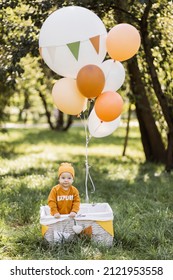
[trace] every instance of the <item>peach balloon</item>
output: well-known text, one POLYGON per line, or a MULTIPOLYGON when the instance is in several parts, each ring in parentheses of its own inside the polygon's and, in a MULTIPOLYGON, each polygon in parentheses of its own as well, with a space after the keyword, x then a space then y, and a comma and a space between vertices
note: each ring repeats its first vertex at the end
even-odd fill
POLYGON ((53 100, 58 109, 63 112, 70 115, 76 115, 80 114, 82 110, 83 110, 86 103, 86 99, 79 91, 76 84, 76 80, 72 78, 62 78, 57 81, 54 85, 52 90, 52 94, 53 100))
POLYGON ((115 60, 120 61, 124 61, 134 56, 137 52, 140 46, 141 42, 140 34, 139 33, 137 29, 133 26, 124 22, 113 27, 109 32, 107 36, 106 43, 107 51, 110 57, 115 60))
POLYGON ((95 104, 95 110, 96 114, 101 121, 109 122, 114 120, 118 117, 119 117, 122 112, 123 106, 123 101, 122 97, 116 92, 109 91, 105 92, 104 92, 97 97, 95 104))
POLYGON ((89 64, 81 68, 77 75, 77 79, 76 80, 78 88, 82 94, 84 96, 90 99, 97 97, 102 91, 104 87, 105 83, 105 77, 103 72, 101 68, 100 68, 96 65, 89 64))

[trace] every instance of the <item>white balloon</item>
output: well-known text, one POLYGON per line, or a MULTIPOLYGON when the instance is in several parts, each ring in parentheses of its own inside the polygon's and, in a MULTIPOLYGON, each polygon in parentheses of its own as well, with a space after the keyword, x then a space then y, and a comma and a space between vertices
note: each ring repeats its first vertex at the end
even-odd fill
POLYGON ((125 78, 125 70, 121 62, 117 61, 112 60, 114 59, 108 59, 110 60, 105 60, 100 66, 103 71, 105 75, 105 86, 103 90, 103 92, 108 91, 116 91, 121 87, 124 82, 125 78))
POLYGON ((76 78, 78 72, 81 68, 87 64, 100 64, 104 59, 106 55, 106 42, 107 32, 105 27, 102 21, 96 14, 89 10, 83 7, 74 6, 70 6, 59 9, 51 14, 45 21, 42 26, 40 31, 39 40, 39 47, 41 48, 42 58, 51 69, 56 73, 62 76, 76 78), (77 59, 74 54, 66 44, 75 43, 79 42, 79 51, 77 59), (100 36, 99 41, 99 50, 96 50, 92 43, 89 39, 97 36, 100 36))
POLYGON ((120 116, 116 119, 110 122, 101 122, 101 121, 97 116, 94 108, 93 108, 89 116, 88 121, 88 128, 91 135, 96 138, 99 138, 107 136, 114 132, 119 126, 120 124, 121 116, 120 116))

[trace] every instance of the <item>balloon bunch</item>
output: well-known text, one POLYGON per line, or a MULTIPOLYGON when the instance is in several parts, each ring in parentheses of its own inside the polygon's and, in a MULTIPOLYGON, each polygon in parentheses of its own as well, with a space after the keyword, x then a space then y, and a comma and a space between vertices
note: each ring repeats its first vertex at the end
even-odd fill
POLYGON ((136 54, 140 46, 140 35, 136 28, 129 24, 124 23, 116 25, 107 33, 105 26, 99 17, 91 11, 83 7, 75 6, 68 6, 55 11, 46 19, 41 28, 39 38, 39 48, 41 56, 50 69, 62 77, 62 78, 56 81, 52 90, 52 95, 54 103, 59 110, 70 115, 79 115, 86 110, 88 101, 94 101, 94 106, 89 115, 87 125, 91 136, 96 137, 104 137, 112 133, 120 124, 120 119, 123 108, 123 99, 117 91, 122 85, 125 79, 125 71, 121 62, 130 58, 136 54), (104 61, 107 53, 111 58, 104 61))
POLYGON ((95 104, 88 118, 88 126, 90 134, 95 137, 103 137, 112 133, 120 125, 120 118, 123 108, 123 99, 117 91, 122 85, 125 79, 125 71, 121 61, 127 60, 137 53, 140 46, 140 35, 136 28, 129 24, 124 23, 116 25, 107 33, 105 26, 99 17, 91 11, 83 7, 75 6, 68 6, 55 11, 46 19, 41 28, 39 38, 39 47, 41 56, 45 62, 54 72, 63 77, 55 82, 52 91, 53 102, 60 111, 70 115, 77 115, 86 110, 86 105, 88 100, 94 100, 95 104), (111 59, 104 60, 107 52, 111 59))

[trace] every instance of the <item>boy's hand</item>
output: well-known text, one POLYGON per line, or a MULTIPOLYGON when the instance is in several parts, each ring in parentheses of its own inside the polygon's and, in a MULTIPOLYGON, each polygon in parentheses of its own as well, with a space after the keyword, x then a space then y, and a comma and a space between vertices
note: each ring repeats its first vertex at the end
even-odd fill
POLYGON ((54 217, 58 219, 59 218, 62 216, 58 213, 57 213, 53 215, 55 216, 54 217))
POLYGON ((76 213, 75 212, 71 212, 69 215, 70 218, 74 218, 76 215, 76 213))

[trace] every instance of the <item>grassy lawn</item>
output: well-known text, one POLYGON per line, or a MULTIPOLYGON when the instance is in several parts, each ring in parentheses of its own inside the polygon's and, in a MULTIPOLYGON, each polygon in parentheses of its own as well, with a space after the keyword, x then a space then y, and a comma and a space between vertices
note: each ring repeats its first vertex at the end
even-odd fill
POLYGON ((36 128, 24 129, 9 129, 7 133, 0 133, 0 173, 1 177, 0 188, 0 259, 84 259, 118 259, 122 260, 135 259, 157 259, 164 260, 173 259, 173 174, 165 173, 164 166, 145 163, 138 128, 132 127, 130 131, 130 136, 126 156, 122 157, 125 129, 121 127, 109 137, 96 139, 92 138, 89 144, 89 154, 90 172, 96 188, 95 193, 91 193, 92 189, 89 185, 90 202, 105 202, 109 203, 114 213, 114 223, 115 236, 112 248, 107 248, 94 244, 88 240, 79 239, 69 244, 51 246, 42 238, 39 221, 39 206, 47 204, 47 197, 52 186, 57 183, 57 168, 60 162, 69 161, 73 163, 76 171, 75 186, 79 189, 82 201, 85 202, 85 135, 83 127, 74 127, 65 133, 36 128))

